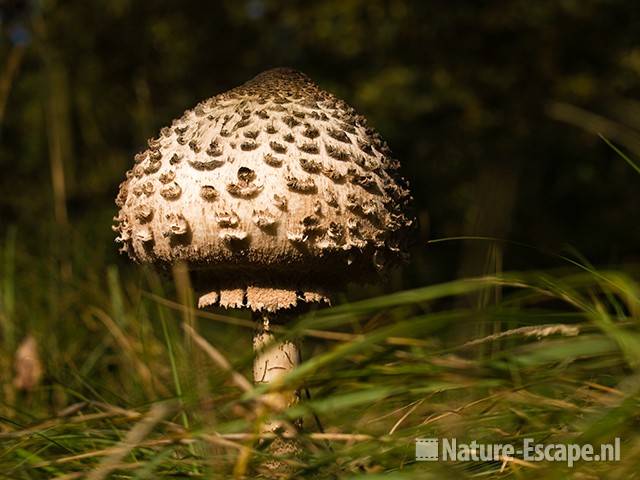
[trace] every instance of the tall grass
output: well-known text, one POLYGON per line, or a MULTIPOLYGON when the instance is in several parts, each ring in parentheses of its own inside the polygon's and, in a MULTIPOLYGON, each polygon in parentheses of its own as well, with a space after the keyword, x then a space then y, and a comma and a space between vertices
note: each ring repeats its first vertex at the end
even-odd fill
POLYGON ((634 478, 640 464, 639 402, 640 398, 640 283, 634 266, 601 271, 579 260, 564 269, 540 272, 515 272, 438 284, 309 312, 281 329, 284 335, 303 342, 305 361, 278 386, 247 390, 239 377, 250 378, 252 321, 242 312, 202 312, 191 307, 193 297, 186 283, 176 285, 148 270, 72 268, 84 275, 58 284, 55 309, 34 281, 47 275, 15 275, 16 242, 11 235, 3 241, 2 292, 3 346, 0 356, 2 387, 0 406, 0 479, 88 478, 216 478, 274 476, 263 467, 270 454, 255 433, 267 412, 259 397, 268 388, 296 388, 310 392, 300 404, 281 414, 284 421, 304 417, 303 456, 290 460, 296 478, 304 478, 634 478), (621 462, 582 462, 570 469, 563 463, 529 463, 511 459, 481 462, 415 462, 414 439, 420 437, 518 444, 527 436, 544 443, 608 443, 618 436, 622 441, 621 462), (8 330, 18 343, 27 333, 36 336, 46 374, 39 386, 31 391, 17 391, 12 382, 15 346, 8 342, 8 330), (461 299, 499 289, 502 294, 469 309, 461 299), (228 364, 210 356, 185 331, 194 329, 228 364), (460 332, 487 332, 483 337, 460 332))

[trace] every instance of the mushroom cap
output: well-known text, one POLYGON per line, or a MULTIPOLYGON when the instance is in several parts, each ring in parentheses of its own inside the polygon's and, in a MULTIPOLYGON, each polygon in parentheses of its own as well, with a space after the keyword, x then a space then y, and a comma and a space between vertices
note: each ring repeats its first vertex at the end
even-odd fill
POLYGON ((167 265, 184 261, 192 271, 197 285, 207 285, 206 294, 200 298, 200 306, 217 305, 273 311, 294 306, 299 302, 325 301, 330 291, 348 282, 369 281, 388 267, 403 259, 407 232, 414 220, 405 214, 411 198, 405 181, 396 173, 400 166, 378 134, 346 103, 318 87, 309 77, 293 69, 270 69, 238 87, 200 103, 148 141, 148 149, 135 156, 135 164, 120 187, 116 203, 120 209, 114 225, 122 250, 137 262, 167 265))

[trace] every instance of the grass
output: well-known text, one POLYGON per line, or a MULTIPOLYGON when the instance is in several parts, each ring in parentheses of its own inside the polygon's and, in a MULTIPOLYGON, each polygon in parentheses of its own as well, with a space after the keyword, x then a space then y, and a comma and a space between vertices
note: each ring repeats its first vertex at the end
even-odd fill
MULTIPOLYGON (((635 478, 640 464, 640 328, 640 284, 635 266, 601 271, 581 260, 572 260, 568 267, 554 271, 510 273, 427 286, 309 312, 283 329, 283 335, 303 341, 305 360, 278 388, 306 388, 311 395, 281 415, 285 421, 304 416, 303 456, 290 460, 296 478, 635 478), (621 438, 620 462, 579 462, 571 469, 562 462, 532 463, 511 459, 471 462, 415 462, 414 439, 436 437, 490 443, 521 443, 525 437, 546 443, 607 443, 621 438), (494 298, 471 308, 469 298, 494 298)), ((273 477, 263 466, 271 455, 254 434, 267 413, 258 406, 264 389, 247 388, 241 377, 250 378, 252 321, 244 312, 201 312, 190 307, 193 297, 183 273, 177 272, 171 281, 143 268, 101 270, 72 264, 73 276, 61 275, 56 264, 32 264, 12 229, 3 241, 1 324, 0 479, 192 478, 273 477), (36 338, 45 375, 31 391, 16 390, 12 365, 16 348, 27 332, 36 338)))

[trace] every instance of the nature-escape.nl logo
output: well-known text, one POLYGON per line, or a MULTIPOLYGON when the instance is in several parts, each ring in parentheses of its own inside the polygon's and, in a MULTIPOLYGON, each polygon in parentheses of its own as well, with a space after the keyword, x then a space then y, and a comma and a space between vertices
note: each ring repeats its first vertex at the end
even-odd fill
POLYGON ((596 445, 568 443, 569 444, 552 443, 548 444, 538 443, 533 438, 524 438, 521 445, 507 444, 492 444, 480 443, 474 440, 469 443, 458 442, 456 438, 417 438, 415 445, 416 461, 508 461, 516 459, 527 462, 564 462, 571 468, 576 461, 597 462, 620 461, 620 438, 616 437, 612 443, 596 445))

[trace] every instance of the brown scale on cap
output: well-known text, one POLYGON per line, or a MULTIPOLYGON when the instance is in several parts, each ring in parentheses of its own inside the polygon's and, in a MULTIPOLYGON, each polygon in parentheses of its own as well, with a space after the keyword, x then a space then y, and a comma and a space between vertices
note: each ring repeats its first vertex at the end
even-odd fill
POLYGON ((182 260, 192 268, 196 285, 207 285, 200 305, 244 306, 257 310, 274 311, 308 301, 326 301, 331 289, 349 281, 369 281, 381 268, 401 261, 408 230, 413 221, 406 213, 411 198, 404 182, 397 174, 398 164, 379 135, 346 103, 321 89, 303 73, 288 69, 273 69, 261 74, 244 84, 198 104, 148 142, 148 149, 135 156, 135 164, 120 187, 117 204, 120 209, 114 228, 123 251, 136 261, 167 266, 182 260))

